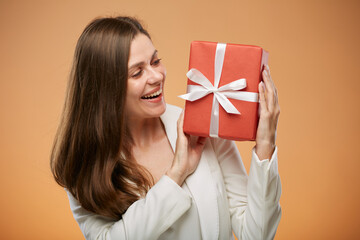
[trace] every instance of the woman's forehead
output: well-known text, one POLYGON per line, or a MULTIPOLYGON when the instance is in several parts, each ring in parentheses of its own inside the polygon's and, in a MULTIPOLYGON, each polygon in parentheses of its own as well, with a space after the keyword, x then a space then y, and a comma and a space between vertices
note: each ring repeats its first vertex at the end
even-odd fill
POLYGON ((130 66, 137 63, 141 62, 150 61, 153 56, 153 55, 156 50, 152 43, 152 42, 146 35, 142 34, 139 34, 135 36, 135 38, 131 41, 129 60, 128 65, 130 66))

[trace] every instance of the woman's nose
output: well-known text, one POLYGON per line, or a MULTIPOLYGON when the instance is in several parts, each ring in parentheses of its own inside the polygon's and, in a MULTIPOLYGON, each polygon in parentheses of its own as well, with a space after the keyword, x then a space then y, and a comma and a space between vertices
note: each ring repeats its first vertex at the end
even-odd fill
POLYGON ((148 83, 150 84, 154 84, 162 81, 164 77, 163 73, 162 72, 159 68, 156 68, 150 67, 148 73, 149 71, 148 79, 148 83))

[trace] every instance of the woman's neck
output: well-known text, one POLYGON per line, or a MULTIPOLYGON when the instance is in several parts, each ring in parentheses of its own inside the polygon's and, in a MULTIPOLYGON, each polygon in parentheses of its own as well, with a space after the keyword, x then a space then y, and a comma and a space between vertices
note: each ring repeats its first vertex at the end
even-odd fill
POLYGON ((128 125, 130 133, 133 139, 134 146, 142 148, 151 146, 151 144, 162 139, 165 135, 164 129, 161 121, 159 117, 157 118, 135 119, 128 119, 128 121, 129 125, 128 125))

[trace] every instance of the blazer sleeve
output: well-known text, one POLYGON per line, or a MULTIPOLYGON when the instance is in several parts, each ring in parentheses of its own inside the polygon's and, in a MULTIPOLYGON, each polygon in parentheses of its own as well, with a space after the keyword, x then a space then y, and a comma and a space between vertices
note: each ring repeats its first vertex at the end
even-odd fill
POLYGON ((147 239, 158 239, 160 235, 164 232, 191 207, 191 197, 169 177, 164 175, 148 192, 145 198, 139 200, 133 203, 122 216, 122 220, 114 221, 88 211, 81 207, 78 201, 68 192, 71 210, 75 219, 79 225, 82 232, 86 239, 93 240, 100 240, 147 239))
POLYGON ((281 208, 279 203, 281 192, 281 184, 278 172, 277 146, 271 158, 260 161, 253 148, 252 153, 252 157, 250 170, 248 176, 235 143, 232 141, 216 139, 214 144, 214 148, 218 158, 222 172, 229 204, 232 228, 238 239, 262 239, 273 239, 275 235, 281 216, 281 208))

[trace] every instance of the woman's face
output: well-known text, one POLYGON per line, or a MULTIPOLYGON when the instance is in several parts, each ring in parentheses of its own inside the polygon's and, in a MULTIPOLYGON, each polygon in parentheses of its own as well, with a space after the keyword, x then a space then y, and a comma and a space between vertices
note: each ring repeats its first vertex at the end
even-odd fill
POLYGON ((164 112, 166 107, 163 93, 163 89, 166 73, 165 67, 163 66, 158 57, 157 51, 153 45, 151 40, 144 34, 138 34, 133 40, 131 44, 128 65, 128 77, 127 90, 126 103, 125 107, 127 115, 130 119, 139 118, 149 118, 158 117, 164 112))

